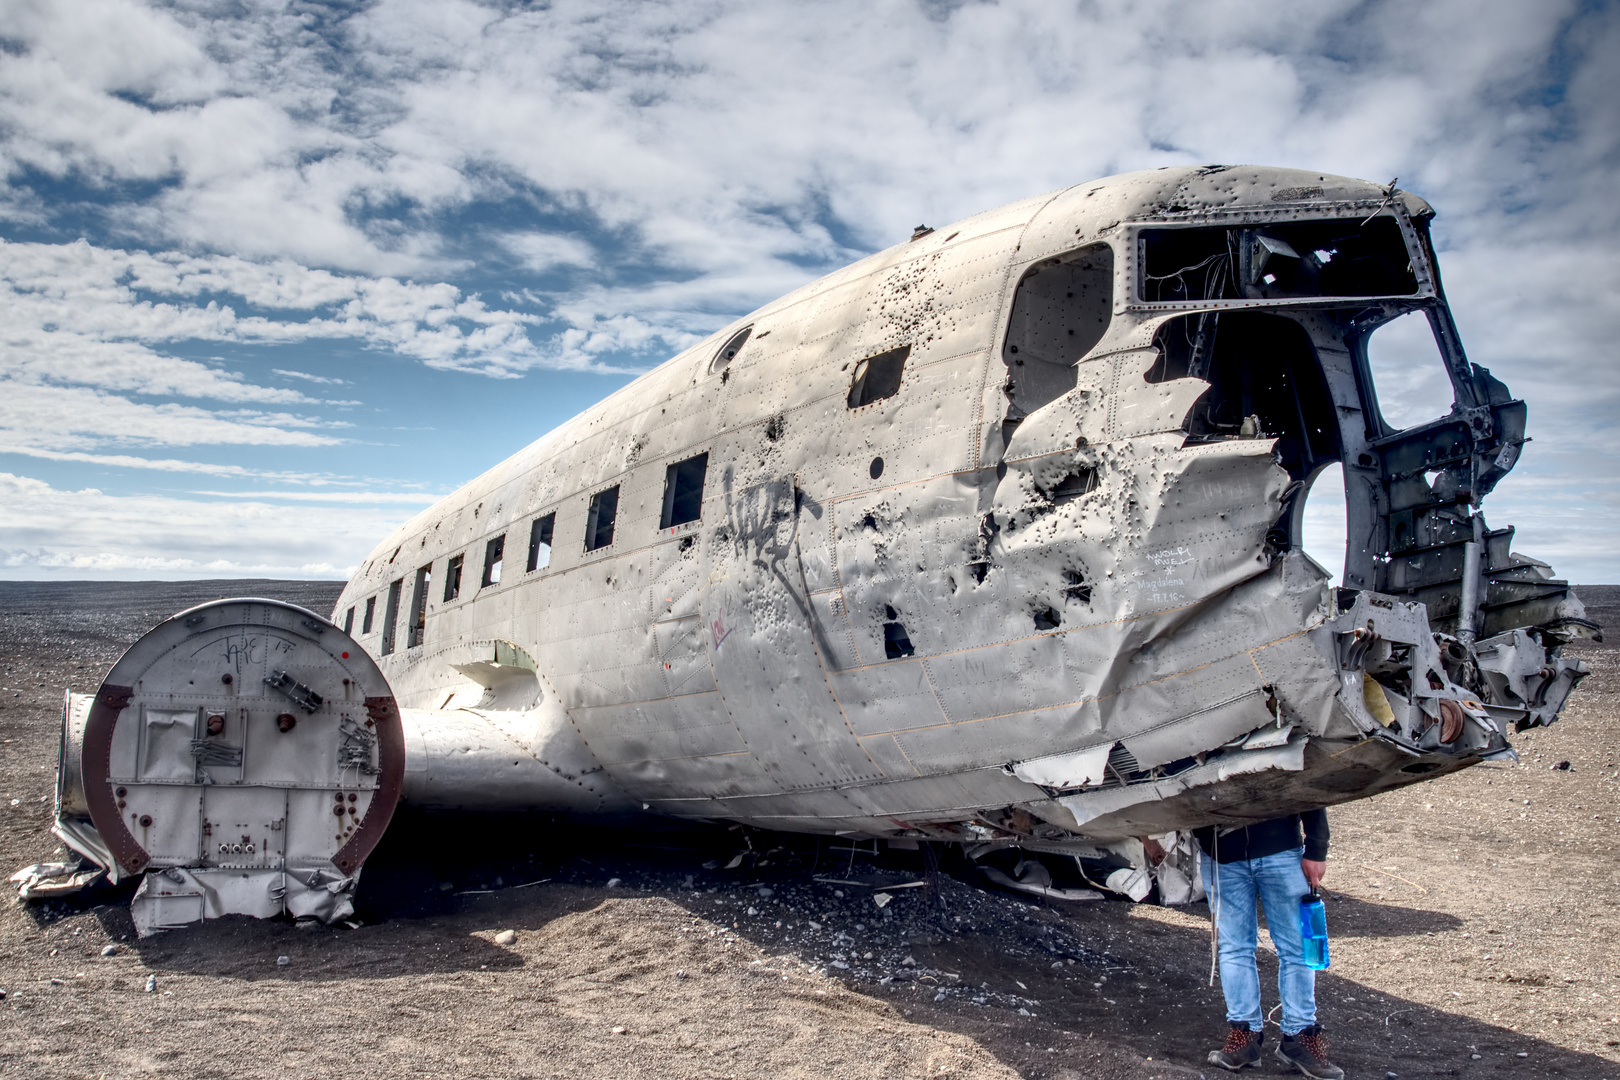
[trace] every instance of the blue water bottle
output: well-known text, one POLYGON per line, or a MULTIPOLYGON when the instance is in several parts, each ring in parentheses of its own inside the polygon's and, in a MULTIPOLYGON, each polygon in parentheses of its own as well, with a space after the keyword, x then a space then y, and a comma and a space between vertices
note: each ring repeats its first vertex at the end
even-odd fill
POLYGON ((1325 922, 1325 907, 1319 892, 1313 887, 1310 892, 1301 898, 1299 912, 1303 940, 1304 962, 1312 970, 1325 970, 1330 966, 1328 943, 1325 922))

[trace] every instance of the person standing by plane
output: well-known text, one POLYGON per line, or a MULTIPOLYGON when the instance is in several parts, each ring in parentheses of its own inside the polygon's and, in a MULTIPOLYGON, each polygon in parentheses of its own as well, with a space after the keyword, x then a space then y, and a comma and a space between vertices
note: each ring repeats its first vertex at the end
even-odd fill
POLYGON ((1220 978, 1230 1029, 1223 1047, 1210 1053, 1208 1063, 1232 1071, 1259 1063, 1264 1034, 1257 960, 1258 906, 1263 903, 1270 935, 1278 957, 1282 1040, 1274 1052, 1278 1060, 1317 1080, 1341 1080, 1344 1071, 1328 1060, 1326 1039, 1316 1019, 1315 971, 1305 963, 1299 901, 1323 879, 1329 844, 1329 829, 1325 810, 1320 809, 1235 828, 1208 827, 1194 831, 1202 850, 1201 869, 1217 938, 1220 978))

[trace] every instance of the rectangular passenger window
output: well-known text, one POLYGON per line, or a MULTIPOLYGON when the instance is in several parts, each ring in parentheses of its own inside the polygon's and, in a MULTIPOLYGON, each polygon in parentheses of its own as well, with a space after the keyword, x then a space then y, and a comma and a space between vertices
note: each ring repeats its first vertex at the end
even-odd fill
POLYGON ((534 520, 531 525, 526 569, 531 572, 549 566, 555 518, 555 513, 550 513, 534 520))
POLYGON ((459 554, 448 559, 443 599, 446 603, 459 597, 464 560, 464 555, 459 554))
POLYGON ((384 614, 384 621, 379 655, 387 656, 394 651, 398 618, 399 603, 402 589, 403 579, 396 579, 390 584, 384 614))
POLYGON ((362 628, 362 634, 370 634, 373 628, 376 599, 376 595, 366 598, 364 609, 362 628))
POLYGON ((910 346, 906 345, 860 361, 855 367, 847 405, 852 410, 895 395, 899 391, 905 362, 909 355, 910 346))
POLYGON ((616 485, 592 495, 587 516, 585 550, 590 551, 606 547, 613 542, 616 513, 620 487, 616 485))
POLYGON ((420 567, 416 574, 411 605, 411 614, 408 630, 408 648, 418 647, 423 643, 425 632, 425 617, 431 574, 431 565, 420 567))
POLYGON ((352 634, 355 615, 355 608, 351 606, 346 613, 343 627, 345 634, 352 634))
POLYGON ((504 549, 504 534, 487 542, 484 566, 481 582, 481 587, 486 587, 500 583, 504 549))
POLYGON ((666 473, 666 481, 660 527, 664 529, 700 519, 703 492, 708 456, 708 452, 668 465, 666 473))

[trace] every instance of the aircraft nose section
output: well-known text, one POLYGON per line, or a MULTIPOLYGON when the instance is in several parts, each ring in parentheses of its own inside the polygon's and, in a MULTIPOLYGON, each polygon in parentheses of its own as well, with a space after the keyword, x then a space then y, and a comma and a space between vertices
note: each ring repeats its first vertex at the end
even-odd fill
POLYGON ((56 833, 73 849, 104 868, 111 880, 146 873, 131 910, 141 934, 227 913, 312 915, 330 922, 352 913, 352 893, 359 870, 389 824, 400 794, 406 757, 400 714, 388 682, 369 655, 339 628, 304 608, 265 599, 226 599, 189 609, 153 627, 114 666, 95 695, 68 695, 59 773, 56 833))

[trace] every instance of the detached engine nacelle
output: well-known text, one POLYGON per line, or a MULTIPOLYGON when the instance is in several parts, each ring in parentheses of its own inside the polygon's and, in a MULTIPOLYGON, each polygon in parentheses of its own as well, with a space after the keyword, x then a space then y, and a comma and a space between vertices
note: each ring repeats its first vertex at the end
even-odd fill
POLYGON ((146 873, 131 908, 140 934, 231 912, 317 917, 328 922, 348 916, 357 872, 385 832, 399 799, 405 771, 403 727, 394 697, 372 658, 337 627, 305 609, 268 599, 220 600, 182 612, 153 628, 116 663, 95 695, 68 694, 58 781, 56 835, 75 851, 103 868, 111 881, 146 873))
MULTIPOLYGON (((600 814, 636 808, 603 775, 561 708, 518 654, 462 664, 465 686, 440 709, 401 709, 373 658, 340 628, 311 611, 271 599, 228 599, 185 610, 154 627, 116 663, 95 695, 67 694, 53 833, 113 882, 145 873, 131 907, 137 931, 143 935, 224 914, 314 917, 330 923, 351 916, 359 869, 380 840, 400 801, 439 811, 551 810, 600 814)), ((74 891, 100 876, 94 868, 66 864, 33 868, 23 895, 43 896, 74 891)))

